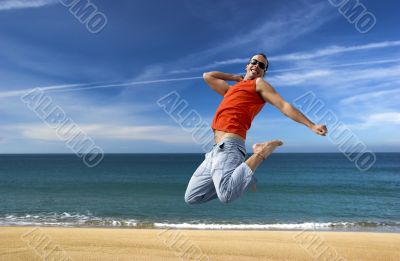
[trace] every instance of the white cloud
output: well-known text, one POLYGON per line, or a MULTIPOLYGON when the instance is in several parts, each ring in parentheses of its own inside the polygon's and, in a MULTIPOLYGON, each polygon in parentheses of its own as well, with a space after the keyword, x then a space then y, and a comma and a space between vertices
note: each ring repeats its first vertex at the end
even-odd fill
POLYGON ((272 61, 292 61, 312 59, 327 56, 348 52, 352 52, 356 51, 367 50, 382 48, 386 48, 396 46, 400 46, 400 41, 382 41, 384 42, 371 43, 363 45, 351 46, 333 46, 309 52, 300 52, 278 56, 274 56, 269 59, 272 61))
POLYGON ((15 97, 22 96, 35 89, 35 88, 39 88, 44 91, 56 90, 69 88, 78 87, 88 86, 92 84, 89 83, 87 84, 66 84, 58 85, 44 86, 40 86, 29 88, 17 90, 9 91, 11 90, 1 91, 0 92, 0 98, 13 97, 15 97))
POLYGON ((367 117, 367 121, 375 124, 378 123, 385 123, 396 124, 400 124, 400 112, 387 112, 385 113, 379 113, 370 115, 367 117))
POLYGON ((188 77, 174 78, 153 80, 141 81, 127 81, 116 83, 101 83, 93 82, 95 83, 77 84, 69 84, 46 86, 41 86, 24 89, 11 91, 0 91, 0 98, 22 96, 35 89, 35 88, 39 88, 45 92, 59 92, 74 91, 85 90, 106 88, 129 87, 136 85, 152 84, 157 83, 169 82, 182 81, 202 79, 201 75, 196 77, 188 77))
MULTIPOLYGON (((362 66, 375 65, 379 65, 393 63, 399 63, 400 59, 383 59, 379 60, 372 60, 356 62, 346 63, 335 64, 331 63, 319 64, 318 67, 320 69, 327 68, 331 69, 332 68, 342 68, 347 67, 362 66)), ((297 71, 312 70, 316 68, 316 65, 310 64, 308 66, 304 66, 302 65, 294 67, 288 68, 269 70, 268 72, 280 73, 281 72, 288 72, 297 71)))
POLYGON ((353 92, 357 86, 362 86, 364 91, 366 86, 372 90, 375 88, 371 85, 372 81, 376 81, 387 82, 400 80, 400 65, 396 64, 392 66, 375 68, 357 69, 352 70, 346 69, 342 69, 332 70, 328 69, 320 70, 322 69, 309 70, 305 72, 301 72, 297 73, 287 72, 270 77, 265 78, 276 86, 291 86, 303 84, 307 81, 307 84, 319 87, 325 87, 326 90, 331 90, 337 93, 344 94, 344 92, 338 92, 338 90, 344 91, 349 90, 353 92))
POLYGON ((285 86, 290 85, 296 85, 304 83, 305 81, 313 79, 314 80, 318 78, 330 76, 334 73, 333 72, 329 70, 313 70, 308 72, 302 73, 285 73, 272 77, 268 78, 270 79, 268 80, 279 85, 285 86))
POLYGON ((0 11, 3 10, 21 9, 26 8, 36 8, 45 6, 50 5, 56 4, 60 1, 54 0, 0 0, 0 11))
MULTIPOLYGON (((355 90, 348 90, 349 93, 359 93, 342 99, 337 102, 336 111, 340 113, 341 117, 345 118, 350 122, 349 126, 353 129, 364 130, 370 131, 372 133, 381 133, 387 138, 396 136, 397 131, 393 132, 392 129, 398 129, 399 117, 398 108, 398 102, 400 98, 400 89, 395 89, 400 83, 400 79, 393 81, 389 79, 388 82, 383 82, 383 84, 371 85, 371 88, 367 92, 362 88, 355 90)), ((342 97, 344 95, 344 91, 340 91, 342 97)), ((371 136, 370 139, 376 139, 376 137, 371 136)))
MULTIPOLYGON (((388 112, 376 113, 370 114, 363 117, 361 122, 353 124, 349 124, 348 126, 353 129, 370 129, 374 131, 375 131, 386 128, 395 126, 400 124, 400 112, 392 111, 393 112, 388 112)), ((387 134, 389 138, 393 135, 387 134)))
POLYGON ((390 90, 385 90, 381 91, 371 92, 355 95, 351 97, 346 98, 339 101, 341 104, 345 105, 357 103, 371 102, 376 103, 377 99, 381 99, 386 100, 392 98, 393 98, 398 101, 400 100, 400 89, 392 89, 390 90))
MULTIPOLYGON (((400 41, 382 41, 384 42, 379 42, 353 46, 331 46, 312 51, 291 53, 282 55, 274 56, 269 56, 267 60, 271 61, 283 62, 288 61, 301 61, 324 57, 349 52, 364 51, 369 50, 386 48, 400 46, 400 41)), ((244 58, 233 58, 225 60, 212 62, 212 63, 202 66, 195 67, 188 69, 173 70, 168 73, 172 73, 184 73, 205 70, 212 68, 215 68, 219 66, 229 65, 236 64, 245 64, 250 58, 246 57, 244 58)), ((371 62, 356 63, 353 65, 367 65, 375 62, 371 62)), ((389 62, 394 60, 392 59, 390 60, 376 61, 376 63, 389 62)), ((393 61, 397 61, 399 60, 397 59, 393 61)))
MULTIPOLYGON (((192 138, 190 132, 186 132, 178 126, 178 127, 163 125, 140 125, 142 126, 128 125, 105 124, 78 124, 79 129, 85 133, 96 142, 102 140, 115 140, 138 141, 152 141, 177 144, 194 144, 195 142, 192 138)), ((58 137, 56 130, 49 127, 44 123, 42 124, 22 124, 10 126, 3 126, 2 129, 19 133, 20 138, 32 139, 33 140, 56 141, 63 142, 63 137, 58 137)))

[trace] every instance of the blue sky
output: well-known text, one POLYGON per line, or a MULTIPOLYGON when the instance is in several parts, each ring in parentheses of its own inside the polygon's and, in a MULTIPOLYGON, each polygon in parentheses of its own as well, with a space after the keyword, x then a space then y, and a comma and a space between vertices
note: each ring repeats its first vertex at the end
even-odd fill
MULTIPOLYGON (((107 17, 107 25, 100 33, 92 34, 58 0, 14 1, 0 0, 0 149, 0 153, 71 153, 62 140, 32 111, 19 98, 34 87, 42 87, 57 105, 106 152, 202 152, 201 146, 192 139, 192 132, 185 130, 157 105, 157 100, 175 90, 189 107, 198 112, 204 122, 211 123, 215 111, 222 98, 208 87, 201 78, 203 71, 215 70, 232 73, 243 73, 246 60, 255 53, 265 52, 271 61, 270 70, 265 77, 286 100, 291 102, 308 91, 312 91, 352 132, 374 152, 389 151, 400 151, 400 136, 398 132, 400 124, 400 41, 398 12, 400 4, 393 0, 378 1, 368 0, 359 1, 376 17, 376 25, 370 32, 362 34, 328 1, 226 1, 185 0, 179 1, 116 1, 94 0, 90 1, 107 17)), ((337 147, 326 137, 318 136, 302 125, 287 118, 273 106, 267 104, 254 121, 248 134, 247 145, 272 139, 282 139, 285 144, 279 152, 338 152, 337 147)))

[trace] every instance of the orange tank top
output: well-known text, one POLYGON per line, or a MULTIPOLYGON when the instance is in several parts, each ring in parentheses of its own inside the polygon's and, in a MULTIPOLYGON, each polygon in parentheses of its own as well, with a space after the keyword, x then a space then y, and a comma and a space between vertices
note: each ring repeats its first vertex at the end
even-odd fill
POLYGON ((251 126, 252 121, 265 104, 266 102, 259 95, 256 91, 256 79, 252 80, 243 80, 232 86, 229 89, 225 94, 223 99, 218 108, 213 119, 212 126, 211 126, 213 130, 218 130, 237 134, 242 136, 245 140, 247 131, 251 126))

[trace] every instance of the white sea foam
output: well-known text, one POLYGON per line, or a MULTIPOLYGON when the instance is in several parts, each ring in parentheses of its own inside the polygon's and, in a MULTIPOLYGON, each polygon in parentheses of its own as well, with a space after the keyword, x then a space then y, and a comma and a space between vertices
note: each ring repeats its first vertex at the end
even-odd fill
POLYGON ((132 219, 125 219, 106 217, 96 217, 89 213, 85 215, 85 214, 63 212, 62 214, 52 213, 43 213, 38 215, 34 215, 28 214, 24 215, 8 214, 2 217, 0 215, 0 226, 14 225, 17 226, 96 226, 131 227, 135 227, 137 224, 136 220, 132 219))
POLYGON ((263 224, 217 224, 213 223, 209 224, 205 223, 154 223, 154 227, 159 228, 194 229, 226 230, 273 230, 368 230, 375 231, 373 230, 386 231, 400 231, 400 222, 391 222, 387 223, 377 222, 364 221, 362 222, 331 222, 321 223, 317 222, 293 223, 285 223, 263 224))
POLYGON ((221 229, 225 230, 234 229, 241 229, 245 230, 249 229, 260 230, 276 229, 283 230, 306 229, 304 230, 324 229, 324 228, 328 229, 332 227, 344 226, 350 226, 353 224, 344 222, 342 223, 304 223, 294 224, 296 223, 290 224, 204 224, 206 223, 196 224, 182 223, 178 224, 162 223, 154 223, 154 226, 158 228, 169 228, 192 229, 221 229))
POLYGON ((142 221, 130 218, 104 217, 97 217, 90 213, 83 214, 64 212, 63 213, 17 214, 6 214, 0 217, 0 226, 48 226, 87 227, 119 227, 142 228, 160 228, 183 229, 197 229, 220 230, 358 230, 381 231, 400 231, 400 221, 384 223, 384 222, 363 221, 355 222, 314 222, 292 223, 236 224, 218 223, 208 223, 199 221, 185 222, 180 223, 176 222, 160 222, 142 221))

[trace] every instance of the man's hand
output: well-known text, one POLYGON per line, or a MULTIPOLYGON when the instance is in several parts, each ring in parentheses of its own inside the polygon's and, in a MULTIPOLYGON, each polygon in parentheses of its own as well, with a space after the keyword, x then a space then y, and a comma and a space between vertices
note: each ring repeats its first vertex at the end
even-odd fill
POLYGON ((317 134, 322 136, 326 136, 326 135, 328 131, 326 125, 314 125, 310 127, 311 130, 317 134))

